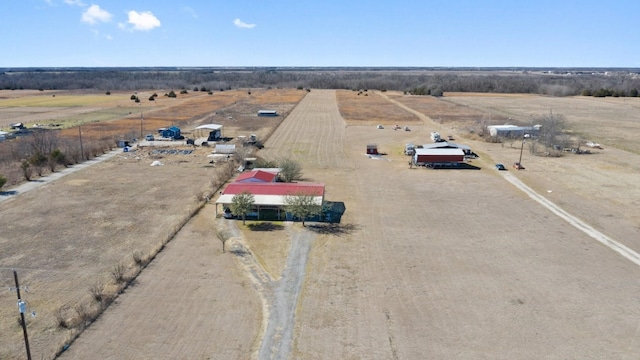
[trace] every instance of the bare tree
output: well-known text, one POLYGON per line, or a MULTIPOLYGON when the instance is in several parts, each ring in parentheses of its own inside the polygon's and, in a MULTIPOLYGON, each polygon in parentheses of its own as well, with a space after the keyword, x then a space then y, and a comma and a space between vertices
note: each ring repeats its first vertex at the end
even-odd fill
POLYGON ((536 119, 541 126, 540 131, 538 135, 538 141, 545 146, 547 150, 555 145, 559 145, 559 141, 566 128, 566 122, 564 116, 560 115, 554 115, 551 110, 548 115, 540 117, 536 119))
POLYGON ((222 248, 223 254, 225 251, 225 245, 226 243, 231 237, 229 233, 227 231, 218 229, 216 232, 216 236, 220 241, 222 244, 222 248))

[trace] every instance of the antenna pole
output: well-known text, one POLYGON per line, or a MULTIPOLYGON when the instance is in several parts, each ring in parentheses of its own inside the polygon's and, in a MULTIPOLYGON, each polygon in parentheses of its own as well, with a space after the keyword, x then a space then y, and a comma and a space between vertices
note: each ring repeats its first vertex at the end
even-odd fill
POLYGON ((13 270, 14 277, 17 295, 18 301, 18 306, 20 313, 21 321, 21 325, 22 325, 25 344, 27 355, 27 359, 30 360, 32 359, 31 356, 28 338, 26 323, 24 315, 25 307, 25 303, 21 299, 17 271, 13 270))

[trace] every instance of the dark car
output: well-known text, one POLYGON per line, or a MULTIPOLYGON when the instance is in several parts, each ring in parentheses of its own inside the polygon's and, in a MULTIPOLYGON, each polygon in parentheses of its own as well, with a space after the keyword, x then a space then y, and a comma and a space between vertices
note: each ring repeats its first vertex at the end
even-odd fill
POLYGON ((223 216, 226 219, 234 219, 235 217, 231 211, 230 208, 225 208, 223 216))
POLYGON ((506 169, 504 165, 500 163, 499 163, 495 165, 496 169, 502 171, 506 170, 506 169))

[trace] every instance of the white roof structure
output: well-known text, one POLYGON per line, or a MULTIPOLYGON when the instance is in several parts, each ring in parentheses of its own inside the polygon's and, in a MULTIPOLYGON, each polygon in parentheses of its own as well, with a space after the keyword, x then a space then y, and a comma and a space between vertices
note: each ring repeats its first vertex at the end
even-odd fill
POLYGON ((416 149, 415 150, 415 155, 464 155, 464 151, 462 149, 456 148, 431 148, 427 149, 423 148, 422 149, 418 148, 416 149))
POLYGON ((224 125, 214 124, 204 124, 195 128, 194 130, 206 129, 213 130, 218 130, 222 128, 223 126, 224 125))
POLYGON ((431 143, 422 145, 425 149, 446 148, 457 148, 465 150, 472 150, 469 146, 461 144, 454 143, 452 142, 443 141, 441 142, 431 143))
POLYGON ((216 144, 215 149, 216 150, 214 150, 216 154, 234 154, 236 151, 236 145, 234 144, 216 144))

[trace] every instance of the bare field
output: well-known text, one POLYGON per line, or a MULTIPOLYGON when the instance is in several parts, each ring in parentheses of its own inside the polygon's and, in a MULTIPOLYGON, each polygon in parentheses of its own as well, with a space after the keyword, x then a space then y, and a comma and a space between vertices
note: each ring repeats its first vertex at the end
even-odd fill
POLYGON ((389 125, 393 125, 397 124, 401 126, 412 125, 420 120, 410 113, 398 108, 392 104, 382 103, 376 99, 374 91, 361 92, 342 90, 337 90, 336 94, 339 110, 341 115, 349 125, 375 125, 380 124, 389 125))
MULTIPOLYGON (((302 163, 306 180, 326 183, 327 200, 344 202, 347 210, 340 225, 326 232, 320 227, 303 229, 298 222, 284 227, 238 227, 259 268, 273 276, 274 283, 261 283, 246 269, 247 253, 221 254, 211 206, 205 206, 117 300, 70 348, 65 358, 146 358, 265 358, 261 345, 272 311, 295 314, 282 324, 293 327, 290 346, 282 359, 413 359, 417 358, 496 359, 637 358, 640 352, 637 336, 640 291, 638 267, 563 220, 508 183, 492 165, 516 161, 521 148, 468 140, 465 130, 476 114, 497 113, 513 116, 518 106, 503 110, 474 102, 487 96, 455 96, 437 99, 370 92, 364 107, 342 101, 341 91, 312 90, 273 134, 260 154, 267 158, 290 157, 302 163), (427 143, 432 130, 455 136, 457 142, 469 145, 482 157, 469 163, 477 170, 442 170, 410 169, 401 151, 406 142, 427 143), (294 310, 278 299, 280 274, 291 275, 290 250, 298 250, 300 241, 311 241, 302 288, 285 294, 297 298, 294 310), (411 125, 412 132, 375 129, 377 123, 411 125), (376 143, 386 155, 377 159, 364 155, 368 143, 376 143), (374 113, 399 115, 389 122, 360 120, 374 113), (180 294, 197 294, 182 305, 180 294)), ((88 287, 100 279, 107 280, 113 264, 130 258, 132 250, 154 248, 195 208, 194 194, 206 186, 213 170, 196 154, 193 159, 164 158, 165 167, 149 168, 147 158, 117 158, 0 204, 2 223, 0 268, 5 269, 1 284, 11 286, 10 267, 20 267, 22 282, 32 289, 25 297, 41 315, 29 321, 37 354, 48 354, 65 340, 66 332, 56 330, 52 313, 59 305, 89 296, 88 287)), ((640 252, 640 219, 638 214, 640 155, 608 147, 594 154, 547 158, 523 154, 524 171, 508 170, 544 196, 621 243, 640 252)), ((20 328, 15 320, 15 293, 0 294, 1 329, 0 349, 8 349, 0 358, 16 358, 21 350, 20 328)), ((219 108, 213 117, 235 118, 230 109, 254 109, 254 96, 219 108)), ((518 96, 509 101, 529 100, 529 96, 518 96)))
POLYGON ((490 112, 494 115, 513 119, 523 124, 530 124, 532 117, 547 115, 551 112, 556 115, 563 115, 575 133, 584 139, 601 143, 606 147, 612 147, 640 154, 640 145, 637 141, 637 135, 640 131, 640 98, 612 97, 601 98, 577 96, 573 97, 550 97, 531 95, 511 96, 503 95, 468 96, 464 94, 448 94, 441 100, 473 108, 485 113, 490 112))
MULTIPOLYGON (((18 269, 22 286, 28 284, 30 291, 22 296, 39 315, 27 319, 33 358, 50 358, 75 336, 76 329, 58 329, 56 312, 61 309, 63 318, 73 321, 81 313, 92 313, 99 305, 92 300, 91 287, 102 287, 108 292, 114 291, 112 276, 116 267, 122 264, 126 270, 125 277, 135 271, 135 255, 144 259, 163 249, 164 245, 199 208, 197 196, 211 192, 211 181, 217 171, 207 156, 212 149, 199 147, 190 155, 155 154, 149 148, 118 155, 114 158, 0 203, 1 222, 0 247, 0 282, 6 289, 13 285, 12 267, 18 269), (149 166, 155 160, 162 161, 162 166, 149 166)), ((228 257, 215 261, 220 251, 219 242, 214 235, 213 213, 211 207, 204 207, 203 218, 180 232, 173 252, 184 252, 176 260, 155 260, 146 270, 150 277, 137 279, 125 292, 134 294, 138 287, 159 292, 138 304, 132 312, 116 322, 117 332, 135 342, 137 338, 123 328, 139 334, 157 329, 157 324, 146 321, 159 313, 165 313, 157 319, 173 332, 177 319, 185 318, 184 311, 195 311, 188 314, 196 326, 203 322, 197 318, 201 314, 208 314, 220 322, 206 323, 213 327, 220 323, 233 323, 232 333, 201 329, 206 336, 219 337, 212 345, 198 347, 181 340, 193 355, 208 354, 213 358, 245 358, 253 346, 250 340, 255 338, 260 325, 258 299, 241 292, 252 289, 247 280, 240 277, 240 267, 228 257), (164 261, 172 262, 176 268, 162 266, 169 275, 175 275, 176 293, 164 282, 168 275, 158 275, 151 269, 164 261), (199 268, 210 266, 208 272, 187 277, 188 269, 183 264, 191 261, 192 266, 199 268), (139 306, 148 307, 153 313, 146 317, 139 316, 139 306), (180 301, 185 291, 194 293, 191 302, 180 301), (238 302, 236 295, 245 297, 246 302, 238 302), (227 297, 227 289, 235 296, 227 297), (236 330, 244 334, 237 337, 236 330), (148 331, 139 326, 149 326, 148 331), (167 300, 159 301, 166 294, 167 300)), ((0 359, 22 358, 24 348, 15 305, 15 292, 0 292, 0 359)), ((167 111, 181 112, 181 108, 190 110, 189 117, 202 117, 190 123, 183 122, 187 129, 219 111, 243 111, 245 107, 226 108, 250 95, 242 91, 223 92, 230 100, 205 102, 216 97, 204 94, 178 100, 167 106, 167 111)), ((253 114, 253 119, 229 121, 225 134, 246 131, 260 120, 263 132, 268 133, 282 121, 282 116, 263 121, 253 114)), ((128 122, 139 127, 139 117, 104 123, 99 122, 83 125, 83 136, 105 136, 96 128, 123 130, 128 122)), ((282 112, 288 112, 305 93, 293 90, 275 92, 282 112)), ((117 354, 121 346, 117 341, 101 338, 106 351, 113 345, 117 354)), ((130 344, 132 351, 153 354, 153 350, 139 344, 130 344)), ((76 352, 73 358, 94 358, 95 347, 84 354, 76 352)), ((168 337, 143 340, 158 345, 168 337)), ((1 196, 11 196, 11 188, 5 187, 1 196)), ((261 100, 251 100, 258 106, 269 97, 265 94, 261 100)), ((186 324, 181 334, 193 335, 186 324)), ((159 108, 155 115, 163 117, 159 108)), ((119 298, 114 309, 119 308, 119 298)))

